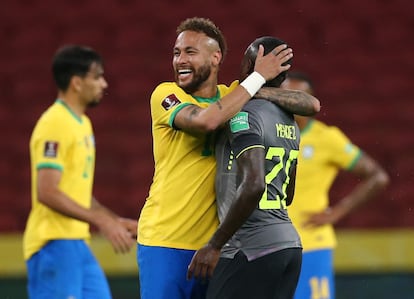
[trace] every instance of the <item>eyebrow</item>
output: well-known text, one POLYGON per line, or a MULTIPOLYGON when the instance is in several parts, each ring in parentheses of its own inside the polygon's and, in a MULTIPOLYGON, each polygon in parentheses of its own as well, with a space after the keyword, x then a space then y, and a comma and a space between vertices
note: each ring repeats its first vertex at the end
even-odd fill
MULTIPOLYGON (((188 46, 183 49, 184 51, 193 50, 199 51, 199 49, 195 47, 191 46, 188 46)), ((174 47, 174 50, 180 50, 181 52, 181 48, 177 47, 174 47)))

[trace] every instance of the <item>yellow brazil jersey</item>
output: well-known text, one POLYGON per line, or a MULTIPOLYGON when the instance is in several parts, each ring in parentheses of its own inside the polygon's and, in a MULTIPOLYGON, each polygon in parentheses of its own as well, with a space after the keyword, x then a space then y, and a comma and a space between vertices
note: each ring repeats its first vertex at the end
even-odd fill
POLYGON ((151 108, 153 143, 153 150, 155 166, 153 181, 147 198, 139 219, 138 228, 138 242, 143 245, 156 246, 195 250, 206 244, 216 229, 218 222, 214 191, 215 169, 216 165, 213 151, 214 147, 214 137, 210 134, 192 134, 186 133, 173 127, 174 117, 181 109, 191 104, 206 107, 211 103, 224 96, 237 86, 237 80, 229 87, 222 85, 218 85, 217 97, 209 99, 194 97, 186 93, 173 82, 161 83, 153 92, 151 98, 151 108))
POLYGON ((59 189, 80 205, 87 208, 91 205, 95 158, 95 143, 91 123, 88 117, 84 115, 80 118, 71 111, 63 101, 57 100, 41 117, 38 121, 31 136, 30 147, 32 182, 32 206, 24 234, 23 242, 24 258, 28 259, 50 240, 55 239, 85 239, 90 237, 89 224, 65 216, 50 209, 38 201, 36 189, 37 183, 37 171, 42 168, 53 168, 61 171, 62 176, 59 185, 59 189))
POLYGON ((330 126, 316 120, 311 120, 301 133, 300 152, 298 159, 295 194, 292 205, 288 209, 289 215, 298 231, 302 240, 304 251, 316 250, 327 248, 334 248, 336 244, 336 240, 332 225, 326 225, 316 228, 307 228, 303 227, 303 223, 309 213, 315 213, 323 211, 329 206, 329 190, 339 170, 344 169, 344 170, 351 169, 355 164, 359 158, 361 153, 360 149, 351 143, 349 139, 336 127, 330 126))

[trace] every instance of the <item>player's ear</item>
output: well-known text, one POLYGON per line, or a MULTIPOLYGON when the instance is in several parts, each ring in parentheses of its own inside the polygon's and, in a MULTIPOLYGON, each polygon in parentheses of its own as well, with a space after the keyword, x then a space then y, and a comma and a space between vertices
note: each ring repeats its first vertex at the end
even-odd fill
POLYGON ((222 54, 221 50, 218 50, 213 52, 213 59, 212 61, 213 65, 220 65, 222 61, 222 54))
POLYGON ((71 80, 70 81, 70 87, 76 91, 78 91, 78 93, 81 89, 82 79, 80 76, 72 76, 71 80))

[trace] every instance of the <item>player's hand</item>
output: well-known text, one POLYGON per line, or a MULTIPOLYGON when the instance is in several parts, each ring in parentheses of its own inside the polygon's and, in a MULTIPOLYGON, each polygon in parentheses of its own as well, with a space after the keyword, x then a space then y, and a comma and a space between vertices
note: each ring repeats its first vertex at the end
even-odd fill
POLYGON ((132 234, 132 237, 135 241, 137 238, 137 220, 126 218, 121 217, 117 219, 121 224, 122 225, 132 234))
POLYGON ((200 249, 195 253, 189 266, 188 265, 187 279, 196 278, 202 279, 204 280, 210 278, 213 274, 215 268, 218 262, 220 255, 220 250, 214 248, 208 244, 200 249))
POLYGON ((289 48, 285 45, 280 45, 276 47, 270 52, 263 57, 264 49, 263 45, 259 45, 257 56, 255 63, 255 67, 254 70, 261 74, 265 79, 267 81, 274 78, 283 72, 288 70, 290 68, 290 64, 284 65, 283 64, 293 57, 293 49, 289 48))
POLYGON ((125 227, 125 223, 119 221, 117 217, 114 217, 108 214, 103 211, 98 211, 96 216, 99 217, 98 223, 98 227, 101 232, 111 244, 114 249, 115 253, 125 253, 129 252, 132 247, 136 244, 136 242, 133 237, 133 233, 132 233, 125 227))
POLYGON ((339 210, 331 208, 328 208, 323 211, 318 213, 313 213, 306 215, 306 222, 304 223, 304 227, 310 228, 324 225, 329 224, 335 224, 342 216, 339 210))

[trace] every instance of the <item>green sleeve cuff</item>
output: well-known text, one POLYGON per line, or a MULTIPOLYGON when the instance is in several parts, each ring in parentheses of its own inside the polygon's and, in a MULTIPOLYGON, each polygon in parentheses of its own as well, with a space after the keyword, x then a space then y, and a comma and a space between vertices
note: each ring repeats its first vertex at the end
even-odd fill
POLYGON ((174 120, 176 116, 176 114, 184 108, 190 105, 194 105, 190 103, 182 103, 173 111, 169 119, 168 123, 172 128, 177 129, 179 129, 174 126, 174 120))
POLYGON ((361 157, 362 156, 362 152, 363 151, 359 150, 357 155, 356 156, 352 161, 348 167, 347 170, 352 170, 355 166, 361 157))
POLYGON ((48 168, 56 169, 61 171, 63 170, 63 166, 59 165, 60 164, 50 163, 39 163, 36 168, 37 170, 41 169, 48 168))

